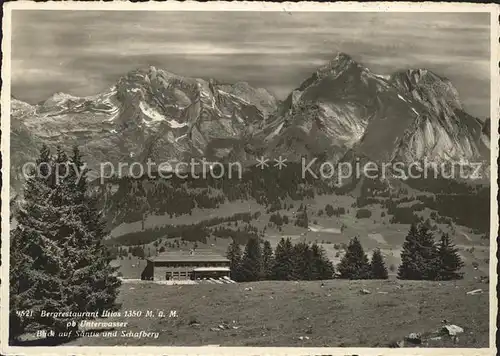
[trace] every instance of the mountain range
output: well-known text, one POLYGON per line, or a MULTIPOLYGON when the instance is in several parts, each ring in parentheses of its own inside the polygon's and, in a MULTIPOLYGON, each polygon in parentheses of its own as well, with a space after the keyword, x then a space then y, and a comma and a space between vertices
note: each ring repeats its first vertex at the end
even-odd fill
POLYGON ((489 161, 490 134, 489 119, 483 121, 468 114, 461 104, 457 90, 449 80, 425 69, 409 69, 384 76, 373 73, 346 54, 340 53, 322 67, 317 69, 281 102, 264 88, 255 88, 244 82, 229 84, 212 79, 188 78, 153 67, 131 71, 118 80, 116 84, 102 93, 87 97, 78 97, 63 93, 56 93, 46 100, 35 105, 11 98, 11 185, 15 191, 22 180, 21 164, 34 159, 42 142, 69 150, 75 144, 81 148, 90 167, 96 169, 100 162, 132 162, 188 160, 193 157, 255 163, 254 158, 263 154, 269 157, 283 156, 290 160, 296 160, 303 156, 318 157, 336 161, 353 154, 363 156, 376 161, 400 161, 408 163, 425 159, 436 162, 489 161))

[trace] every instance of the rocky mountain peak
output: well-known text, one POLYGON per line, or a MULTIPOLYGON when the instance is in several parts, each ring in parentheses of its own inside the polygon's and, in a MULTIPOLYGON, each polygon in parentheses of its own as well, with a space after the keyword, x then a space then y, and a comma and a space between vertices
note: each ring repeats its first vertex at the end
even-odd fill
POLYGON ((403 92, 408 94, 416 101, 424 105, 430 110, 439 115, 443 114, 451 116, 456 109, 462 110, 462 106, 457 89, 453 85, 448 79, 440 76, 429 70, 423 69, 409 69, 409 70, 397 72, 392 75, 390 79, 391 83, 397 88, 403 92))
POLYGON ((341 74, 353 68, 359 68, 359 64, 352 59, 352 57, 347 54, 340 52, 331 60, 326 64, 318 69, 316 73, 319 79, 320 79, 326 76, 330 76, 337 77, 341 74))
POLYGON ((44 106, 53 106, 62 105, 66 103, 68 101, 75 101, 79 99, 81 99, 77 97, 63 92, 56 92, 46 100, 43 103, 44 106))
POLYGON ((426 69, 413 69, 397 72, 390 76, 376 75, 344 53, 339 53, 330 61, 316 71, 288 96, 283 104, 278 117, 268 126, 265 137, 268 141, 273 139, 280 154, 293 154, 293 147, 281 144, 287 141, 302 142, 309 147, 320 142, 322 147, 314 151, 330 152, 332 158, 352 150, 376 160, 400 159, 407 163, 426 158, 437 161, 448 160, 467 160, 482 159, 487 151, 487 126, 464 112, 456 89, 449 80, 426 69))

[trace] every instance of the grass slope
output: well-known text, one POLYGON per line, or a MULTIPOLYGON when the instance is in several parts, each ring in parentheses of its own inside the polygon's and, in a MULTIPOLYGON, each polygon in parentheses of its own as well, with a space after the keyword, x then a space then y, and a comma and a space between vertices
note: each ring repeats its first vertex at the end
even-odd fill
POLYGON ((444 319, 465 329, 455 344, 449 338, 423 344, 428 347, 488 347, 489 316, 488 285, 470 281, 435 282, 390 280, 384 281, 355 281, 333 280, 324 282, 324 287, 318 282, 262 282, 227 285, 164 286, 152 283, 124 284, 119 297, 123 310, 177 310, 178 318, 113 318, 131 323, 125 330, 137 331, 159 331, 159 338, 82 338, 72 341, 71 345, 149 345, 201 346, 206 345, 236 346, 387 347, 392 342, 401 340, 410 333, 417 332, 427 335, 439 329, 444 319), (466 295, 466 291, 482 288, 485 293, 478 295, 466 295), (211 330, 224 322, 231 326, 224 330, 211 330), (364 295, 359 292, 364 288, 371 290, 372 294, 364 295), (248 286, 253 289, 245 291, 248 286))

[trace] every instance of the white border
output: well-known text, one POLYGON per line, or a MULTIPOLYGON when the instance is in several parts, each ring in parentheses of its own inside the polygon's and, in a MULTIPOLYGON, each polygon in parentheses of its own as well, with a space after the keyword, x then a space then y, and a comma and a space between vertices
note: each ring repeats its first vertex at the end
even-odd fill
POLYGON ((10 215, 9 198, 10 177, 9 172, 10 160, 10 126, 11 14, 12 10, 99 10, 114 11, 119 10, 142 11, 249 11, 356 12, 486 12, 491 14, 491 59, 491 169, 491 217, 490 236, 497 236, 498 228, 497 180, 498 132, 500 113, 499 91, 500 87, 499 71, 500 49, 498 41, 500 35, 499 26, 499 6, 491 4, 443 3, 391 3, 387 2, 367 3, 310 3, 215 2, 199 3, 190 1, 181 3, 172 1, 165 2, 131 3, 123 1, 107 2, 55 2, 39 3, 20 1, 4 4, 2 52, 3 53, 1 103, 1 127, 2 131, 1 148, 3 165, 2 170, 1 209, 2 215, 2 261, 1 274, 3 282, 1 286, 1 305, 0 331, 1 353, 9 355, 97 355, 201 355, 343 355, 351 354, 364 355, 486 355, 495 355, 496 318, 498 306, 496 295, 497 273, 497 240, 490 237, 490 347, 478 349, 412 348, 399 349, 383 348, 342 348, 320 347, 315 348, 281 347, 136 347, 129 346, 101 347, 82 346, 32 347, 8 347, 8 308, 9 292, 8 288, 10 215))

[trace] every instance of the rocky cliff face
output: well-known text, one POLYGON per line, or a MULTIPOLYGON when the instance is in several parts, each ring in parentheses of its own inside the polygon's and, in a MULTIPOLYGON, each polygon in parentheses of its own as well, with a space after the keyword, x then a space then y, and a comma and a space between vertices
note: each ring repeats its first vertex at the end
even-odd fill
POLYGON ((398 143, 398 147, 394 153, 396 157, 400 157, 406 161, 425 158, 435 161, 444 161, 448 160, 457 161, 463 160, 468 161, 480 160, 489 158, 489 131, 483 130, 484 124, 478 119, 471 116, 464 111, 457 91, 450 81, 426 70, 410 70, 408 71, 394 74, 391 79, 392 83, 401 91, 406 93, 413 101, 421 106, 418 117, 398 143))
POLYGON ((348 151, 375 160, 397 160, 407 163, 425 159, 436 162, 447 161, 468 161, 487 160, 489 156, 489 129, 487 124, 467 114, 462 107, 457 91, 449 81, 429 71, 420 69, 399 72, 387 77, 377 75, 354 61, 348 55, 340 53, 334 59, 314 73, 289 95, 277 113, 260 133, 264 141, 268 143, 270 152, 291 157, 307 154, 314 156, 323 155, 331 159, 341 159, 348 151))

